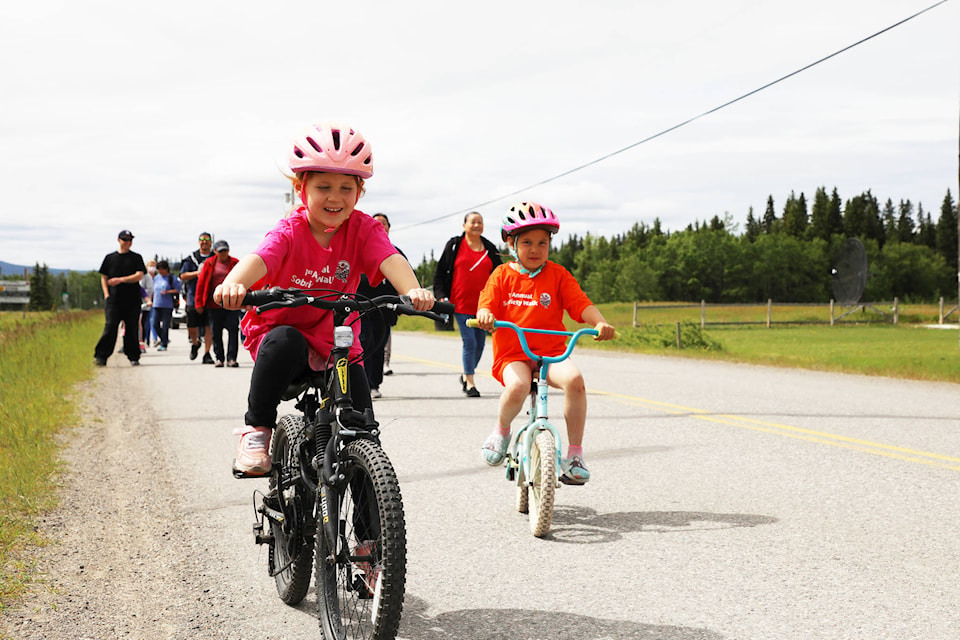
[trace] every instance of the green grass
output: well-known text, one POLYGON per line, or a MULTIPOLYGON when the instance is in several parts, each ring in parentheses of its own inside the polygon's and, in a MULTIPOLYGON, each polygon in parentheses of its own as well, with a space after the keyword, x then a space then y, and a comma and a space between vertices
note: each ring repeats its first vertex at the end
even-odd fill
POLYGON ((60 454, 55 437, 63 428, 75 424, 78 418, 74 392, 76 383, 92 376, 92 351, 102 326, 102 312, 57 313, 0 313, 0 462, 0 611, 22 593, 29 578, 29 554, 22 553, 28 546, 43 545, 45 541, 38 536, 35 530, 39 515, 57 505, 56 477, 60 469, 60 454))
MULTIPOLYGON (((640 327, 633 328, 633 305, 628 303, 598 305, 607 320, 617 327, 619 339, 608 343, 580 342, 578 347, 699 358, 931 381, 960 382, 960 343, 956 329, 930 329, 923 326, 937 324, 939 317, 939 305, 899 305, 899 324, 892 325, 892 308, 888 305, 858 311, 830 325, 829 305, 774 305, 771 310, 772 326, 766 327, 767 305, 706 305, 706 328, 701 329, 701 305, 671 305, 663 303, 640 305, 637 316, 640 327), (681 350, 676 347, 677 322, 681 331, 681 350)), ((433 331, 433 322, 422 318, 401 317, 397 326, 398 330, 433 331)), ((567 329, 578 328, 568 317, 567 329)), ((836 317, 846 311, 838 306, 834 312, 836 317)))

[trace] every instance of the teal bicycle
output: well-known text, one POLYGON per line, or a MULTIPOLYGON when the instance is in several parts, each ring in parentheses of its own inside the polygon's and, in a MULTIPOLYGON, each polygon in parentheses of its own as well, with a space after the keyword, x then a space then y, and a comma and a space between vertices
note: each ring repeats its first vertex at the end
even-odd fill
MULTIPOLYGON (((517 508, 518 512, 529 514, 530 530, 535 537, 542 537, 547 534, 551 525, 556 491, 563 473, 561 466, 563 441, 560 432, 547 418, 548 390, 547 375, 550 365, 568 359, 580 337, 600 335, 596 329, 586 328, 573 332, 525 328, 507 321, 495 321, 494 328, 507 328, 516 332, 523 351, 537 365, 534 369, 530 395, 529 419, 523 427, 511 435, 504 463, 507 479, 517 483, 517 508), (532 353, 525 337, 525 333, 534 333, 566 336, 570 338, 564 353, 557 356, 543 356, 532 353)), ((467 320, 467 326, 478 328, 477 320, 467 320)))

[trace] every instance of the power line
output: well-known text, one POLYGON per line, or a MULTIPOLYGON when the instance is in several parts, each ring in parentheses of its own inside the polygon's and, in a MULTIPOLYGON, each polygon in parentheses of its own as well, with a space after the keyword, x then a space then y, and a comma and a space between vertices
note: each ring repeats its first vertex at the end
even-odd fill
POLYGON ((424 225, 469 212, 519 194, 542 185, 550 183, 597 164, 636 147, 656 139, 741 101, 812 68, 896 28, 945 3, 950 0, 940 0, 940 1, 864 38, 768 83, 731 100, 620 149, 568 170, 511 192, 466 208, 423 221, 396 227, 397 231, 424 225))

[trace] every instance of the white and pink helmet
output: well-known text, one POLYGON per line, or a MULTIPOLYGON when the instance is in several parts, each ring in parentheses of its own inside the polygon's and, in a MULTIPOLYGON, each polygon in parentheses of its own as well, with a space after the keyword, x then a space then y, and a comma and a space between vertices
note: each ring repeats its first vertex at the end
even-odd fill
POLYGON ((544 229, 552 235, 559 231, 559 219, 549 208, 534 202, 521 202, 512 206, 502 219, 501 234, 504 241, 509 237, 530 229, 544 229))
POLYGON ((359 132, 349 127, 334 123, 321 123, 308 126, 294 141, 289 156, 289 168, 295 173, 310 171, 346 174, 368 179, 373 175, 373 160, 371 146, 359 132))

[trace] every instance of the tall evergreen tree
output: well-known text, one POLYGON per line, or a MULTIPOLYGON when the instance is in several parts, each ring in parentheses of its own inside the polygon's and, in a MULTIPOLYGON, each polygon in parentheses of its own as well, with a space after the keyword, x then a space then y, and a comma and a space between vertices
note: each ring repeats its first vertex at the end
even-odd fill
POLYGON ((773 197, 769 194, 766 207, 762 221, 762 227, 763 233, 768 235, 776 233, 779 229, 779 222, 776 216, 773 197))
POLYGON ((897 219, 892 199, 888 198, 884 205, 881 215, 882 224, 884 229, 885 242, 889 242, 898 241, 897 219))
POLYGON ((918 223, 915 243, 928 247, 932 249, 936 249, 936 230, 929 213, 925 213, 923 209, 922 203, 918 203, 918 210, 917 215, 918 223))
POLYGON ((809 221, 805 197, 802 192, 798 199, 792 190, 785 204, 782 221, 782 230, 789 235, 799 238, 804 237, 809 221))
POLYGON ((746 222, 745 237, 749 243, 755 242, 757 238, 761 235, 762 231, 761 223, 755 218, 753 208, 751 205, 748 211, 746 222))
POLYGON ((955 269, 958 265, 958 216, 956 207, 949 188, 941 206, 940 217, 936 227, 936 249, 944 258, 948 265, 955 269))
POLYGON ((46 264, 41 265, 36 262, 30 282, 30 301, 28 307, 31 310, 51 310, 53 307, 53 299, 51 295, 51 290, 53 286, 53 282, 46 264))
POLYGON ((915 226, 913 218, 913 207, 911 201, 909 200, 901 200, 898 208, 897 227, 897 237, 900 242, 910 243, 914 242, 915 230, 915 226))
POLYGON ((806 234, 807 239, 822 239, 828 242, 832 232, 830 220, 831 204, 830 198, 827 195, 824 187, 819 187, 816 191, 810 215, 810 223, 806 230, 806 234))
POLYGON ((844 234, 844 225, 841 202, 841 199, 836 188, 834 188, 831 195, 829 219, 829 226, 832 234, 844 234))

